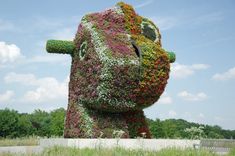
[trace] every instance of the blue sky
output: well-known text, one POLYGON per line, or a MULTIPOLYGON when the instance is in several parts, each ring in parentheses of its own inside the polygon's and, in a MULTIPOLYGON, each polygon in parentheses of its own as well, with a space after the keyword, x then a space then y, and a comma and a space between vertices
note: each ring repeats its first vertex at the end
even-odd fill
MULTIPOLYGON (((180 0, 176 1, 164 0, 153 0, 139 1, 128 0, 124 2, 133 5, 139 15, 152 19, 161 30, 163 49, 176 52, 177 60, 172 66, 170 78, 164 94, 158 102, 145 110, 146 116, 154 119, 181 118, 191 121, 213 125, 218 125, 226 129, 235 129, 235 54, 234 50, 235 40, 235 9, 235 2, 231 0, 189 0, 180 0)), ((31 112, 36 109, 43 109, 49 111, 61 107, 67 108, 67 87, 69 76, 71 60, 70 56, 65 55, 47 54, 45 50, 45 44, 47 39, 58 39, 73 40, 81 17, 87 13, 101 11, 114 5, 119 1, 112 0, 108 1, 101 0, 97 1, 65 0, 67 1, 51 0, 21 0, 23 1, 11 0, 5 1, 1 0, 0 11, 0 110, 6 107, 18 110, 20 112, 31 112)))

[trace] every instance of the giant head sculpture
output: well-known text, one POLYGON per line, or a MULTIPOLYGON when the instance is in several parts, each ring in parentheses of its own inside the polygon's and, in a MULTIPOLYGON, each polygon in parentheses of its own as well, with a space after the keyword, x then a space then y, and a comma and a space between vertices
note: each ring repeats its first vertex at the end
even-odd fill
POLYGON ((100 137, 113 137, 117 131, 123 132, 122 137, 134 137, 141 136, 144 132, 147 138, 151 136, 143 113, 143 109, 150 106, 156 102, 163 92, 169 78, 170 64, 175 61, 175 56, 173 52, 168 52, 162 48, 161 37, 158 27, 149 19, 139 16, 130 5, 120 2, 115 7, 106 10, 102 12, 85 15, 82 19, 75 37, 73 41, 69 41, 47 40, 47 51, 50 53, 56 53, 69 54, 72 58, 72 62, 69 86, 69 101, 65 123, 64 137, 81 137, 85 138, 100 137))

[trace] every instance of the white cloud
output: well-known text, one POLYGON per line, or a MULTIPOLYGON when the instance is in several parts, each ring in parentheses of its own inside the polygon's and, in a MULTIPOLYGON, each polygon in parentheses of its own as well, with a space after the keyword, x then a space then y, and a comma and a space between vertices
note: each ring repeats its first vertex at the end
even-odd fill
POLYGON ((171 76, 174 78, 178 79, 185 78, 192 75, 197 71, 200 70, 204 70, 209 68, 209 65, 205 64, 201 64, 185 65, 177 63, 173 63, 175 64, 172 64, 171 69, 171 76))
POLYGON ((232 68, 227 71, 223 73, 218 73, 214 75, 213 75, 212 79, 217 80, 225 81, 226 80, 235 79, 235 67, 232 68))
POLYGON ((183 100, 190 101, 200 101, 204 100, 208 97, 204 92, 200 92, 196 94, 193 94, 186 91, 181 91, 183 92, 178 93, 178 96, 182 98, 183 100))
POLYGON ((205 64, 194 64, 190 67, 194 70, 204 70, 209 68, 209 65, 205 64))
POLYGON ((33 85, 37 84, 37 82, 36 77, 32 74, 17 74, 13 72, 10 73, 9 73, 4 77, 4 81, 7 83, 20 83, 26 85, 33 85))
POLYGON ((17 60, 17 59, 21 57, 20 48, 18 47, 14 44, 7 44, 4 42, 0 42, 0 63, 13 62, 17 60))
POLYGON ((171 104, 173 102, 171 97, 168 95, 166 94, 168 93, 163 93, 163 94, 160 98, 157 103, 162 104, 171 104))
POLYGON ((149 5, 155 1, 153 0, 149 0, 145 2, 134 6, 135 9, 142 8, 148 5, 149 5))
POLYGON ((53 64, 66 66, 70 66, 71 64, 71 57, 70 55, 52 54, 46 54, 42 55, 38 55, 30 57, 26 57, 22 55, 14 62, 14 64, 9 62, 8 64, 4 63, 5 64, 1 63, 3 64, 0 63, 0 68, 14 68, 19 66, 20 65, 29 65, 37 63, 41 63, 46 64, 44 63, 53 64))
POLYGON ((0 95, 0 102, 2 103, 11 101, 13 96, 14 96, 14 92, 10 90, 6 91, 5 93, 1 94, 0 95))
POLYGON ((4 79, 6 83, 19 83, 25 85, 37 87, 33 90, 30 90, 26 92, 21 100, 23 102, 37 103, 53 101, 54 100, 58 100, 67 98, 68 92, 68 78, 62 82, 60 82, 56 79, 54 77, 50 77, 38 78, 34 75, 32 74, 23 74, 9 73, 4 79))
POLYGON ((173 118, 177 116, 177 114, 174 110, 170 110, 168 113, 168 116, 171 118, 173 118))

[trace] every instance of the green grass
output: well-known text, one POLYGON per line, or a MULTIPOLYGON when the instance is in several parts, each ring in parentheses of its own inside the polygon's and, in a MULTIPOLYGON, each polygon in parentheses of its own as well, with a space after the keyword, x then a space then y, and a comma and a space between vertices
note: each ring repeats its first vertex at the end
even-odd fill
POLYGON ((0 147, 3 146, 30 146, 39 145, 39 139, 37 137, 31 136, 33 137, 28 137, 18 138, 12 139, 4 138, 0 139, 0 147))
MULTIPOLYGON (((38 154, 30 154, 30 156, 217 156, 217 155, 213 153, 206 150, 185 149, 184 150, 180 149, 172 148, 164 149, 156 152, 152 151, 138 150, 129 150, 121 148, 105 149, 87 149, 89 148, 82 149, 67 147, 52 147, 54 148, 49 148, 44 150, 42 153, 38 154)), ((13 154, 6 153, 1 156, 13 156, 13 154)), ((23 156, 27 156, 25 155, 20 155, 23 156)))
POLYGON ((228 155, 229 156, 235 156, 235 148, 231 149, 228 155))

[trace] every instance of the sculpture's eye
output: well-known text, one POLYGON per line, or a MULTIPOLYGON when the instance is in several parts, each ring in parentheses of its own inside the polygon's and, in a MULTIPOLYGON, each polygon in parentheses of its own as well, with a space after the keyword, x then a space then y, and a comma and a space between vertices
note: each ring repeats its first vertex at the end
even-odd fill
POLYGON ((147 38, 155 42, 158 42, 159 40, 159 33, 156 27, 153 23, 146 19, 143 19, 142 23, 141 24, 142 34, 147 38))
POLYGON ((87 49, 87 41, 85 41, 80 45, 79 52, 79 56, 80 60, 82 60, 86 57, 85 56, 87 49))

